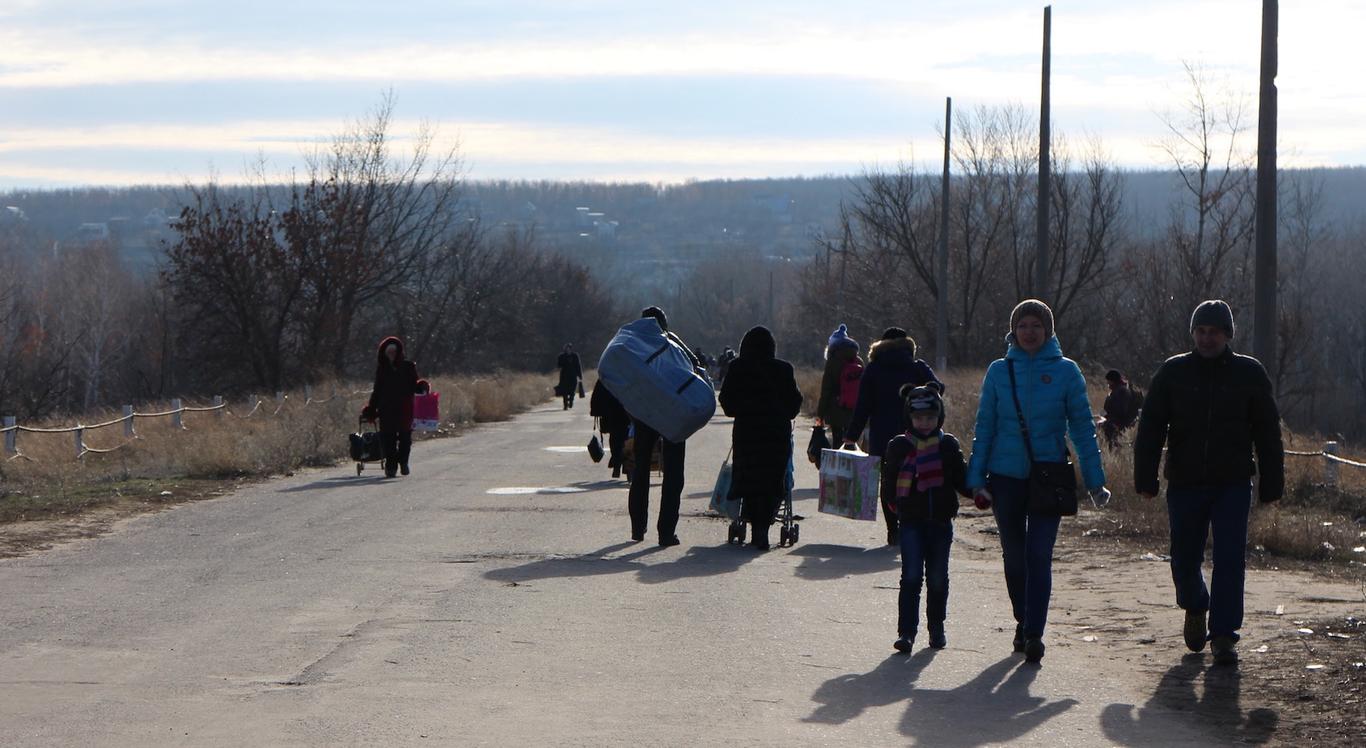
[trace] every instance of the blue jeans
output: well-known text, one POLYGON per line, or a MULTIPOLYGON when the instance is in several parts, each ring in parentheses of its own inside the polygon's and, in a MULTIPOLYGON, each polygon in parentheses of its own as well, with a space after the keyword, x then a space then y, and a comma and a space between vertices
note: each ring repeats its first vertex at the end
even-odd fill
POLYGON ((1188 611, 1209 611, 1209 636, 1230 636, 1236 641, 1243 621, 1244 601, 1245 557, 1252 491, 1250 482, 1203 487, 1168 487, 1167 492, 1171 539, 1171 570, 1179 606, 1188 611), (1212 532, 1213 558, 1210 589, 1206 587, 1201 568, 1205 553, 1206 539, 1212 532))
POLYGON ((1042 637, 1046 623, 1051 592, 1051 567, 1053 550, 1061 518, 1027 514, 1028 494, 1028 480, 1002 476, 989 476, 987 486, 993 497, 993 512, 997 525, 1002 551, 1004 571, 1014 619, 1027 637, 1042 637))
POLYGON ((952 520, 922 520, 900 522, 900 544, 902 564, 902 573, 900 581, 898 635, 913 638, 919 629, 919 612, 922 581, 926 589, 926 616, 931 634, 943 634, 947 608, 949 556, 953 535, 952 520))

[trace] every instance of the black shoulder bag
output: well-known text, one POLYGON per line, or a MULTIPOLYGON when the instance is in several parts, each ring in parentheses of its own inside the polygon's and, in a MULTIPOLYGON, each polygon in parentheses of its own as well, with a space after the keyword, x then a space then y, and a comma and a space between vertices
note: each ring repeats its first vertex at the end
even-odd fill
POLYGON ((1072 516, 1078 513, 1078 484, 1077 475, 1067 450, 1063 462, 1042 462, 1034 459, 1029 431, 1018 397, 1013 361, 1007 360, 1012 395, 1024 444, 1030 463, 1027 510, 1028 514, 1040 516, 1072 516))

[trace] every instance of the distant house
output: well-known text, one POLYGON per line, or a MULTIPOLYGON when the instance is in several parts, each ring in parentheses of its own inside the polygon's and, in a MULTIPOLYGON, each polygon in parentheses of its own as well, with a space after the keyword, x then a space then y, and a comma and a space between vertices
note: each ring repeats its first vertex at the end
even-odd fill
POLYGON ((592 227, 591 208, 587 207, 576 207, 576 225, 581 229, 592 227))
POLYGON ((87 222, 80 224, 76 232, 75 241, 79 243, 92 243, 102 241, 108 241, 111 235, 109 224, 104 222, 87 222))
POLYGON ((616 233, 620 222, 603 220, 596 223, 597 235, 598 239, 602 241, 614 241, 616 237, 616 233))

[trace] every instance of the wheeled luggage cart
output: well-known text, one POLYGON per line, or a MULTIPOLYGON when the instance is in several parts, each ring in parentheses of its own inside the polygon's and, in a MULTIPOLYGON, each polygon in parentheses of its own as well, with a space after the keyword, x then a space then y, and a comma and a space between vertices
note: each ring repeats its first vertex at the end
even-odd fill
MULTIPOLYGON (((802 518, 794 514, 792 496, 794 484, 794 465, 790 456, 783 499, 779 503, 773 521, 780 526, 778 546, 789 547, 795 545, 799 540, 800 529, 799 520, 802 518)), ((730 502, 734 514, 728 513, 731 520, 728 529, 728 543, 744 544, 747 531, 743 506, 744 500, 742 496, 739 502, 730 502)))
POLYGON ((383 461, 383 454, 377 420, 360 417, 358 421, 358 432, 350 435, 350 456, 355 463, 356 475, 361 475, 364 469, 364 463, 375 463, 383 461), (366 432, 365 427, 368 422, 373 428, 366 432))

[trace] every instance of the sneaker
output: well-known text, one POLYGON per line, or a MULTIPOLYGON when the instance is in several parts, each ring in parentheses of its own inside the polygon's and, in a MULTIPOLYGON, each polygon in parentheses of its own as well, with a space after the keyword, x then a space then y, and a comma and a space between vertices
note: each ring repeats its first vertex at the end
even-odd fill
POLYGON ((1211 650, 1213 654, 1213 661, 1215 665, 1224 666, 1232 666, 1237 664, 1238 660, 1236 649, 1236 643, 1232 636, 1218 635, 1211 640, 1211 650))
POLYGON ((1199 652, 1203 650, 1207 640, 1206 617, 1206 610, 1186 610, 1183 631, 1185 644, 1191 652, 1199 652))
POLYGON ((1013 640, 1013 651, 1016 653, 1023 653, 1025 650, 1025 639, 1022 624, 1017 624, 1013 640))
POLYGON ((1031 636, 1026 638, 1024 649, 1026 662, 1031 663, 1036 663, 1040 662, 1044 655, 1045 647, 1040 637, 1031 636))
POLYGON ((671 536, 659 538, 658 545, 662 547, 678 546, 681 542, 676 535, 671 535, 671 536))
POLYGON ((931 632, 929 638, 928 645, 933 649, 944 649, 946 646, 946 635, 942 632, 931 632))
POLYGON ((893 645, 895 650, 902 653, 909 653, 913 650, 914 636, 902 636, 895 641, 893 645))

